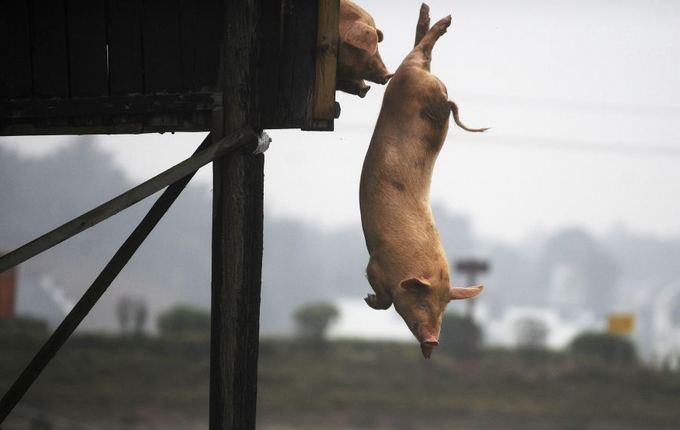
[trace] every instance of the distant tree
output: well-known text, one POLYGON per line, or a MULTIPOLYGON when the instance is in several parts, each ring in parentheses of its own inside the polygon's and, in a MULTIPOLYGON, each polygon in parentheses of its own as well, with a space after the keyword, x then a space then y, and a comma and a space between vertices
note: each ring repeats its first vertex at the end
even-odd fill
POLYGON ((339 312, 337 308, 334 304, 327 302, 321 302, 304 305, 295 312, 294 316, 298 329, 298 335, 302 338, 318 341, 321 341, 325 339, 329 325, 339 317, 339 312))
POLYGON ((634 364, 637 360, 636 352, 634 346, 630 340, 622 336, 599 333, 583 333, 574 338, 570 345, 570 349, 573 353, 605 362, 609 364, 623 365, 634 364))
POLYGON ((471 358, 476 356, 480 353, 483 336, 482 328, 473 320, 467 316, 452 312, 446 312, 443 318, 440 336, 440 344, 442 349, 451 352, 452 354, 461 358, 471 358))
POLYGON ((121 333, 125 334, 129 332, 131 326, 132 320, 132 316, 134 304, 133 300, 128 296, 121 296, 116 305, 116 314, 118 321, 121 333))
POLYGON ((134 314, 132 319, 133 323, 133 330, 135 334, 139 336, 143 333, 146 322, 148 318, 148 305, 145 300, 140 299, 135 301, 134 314))
POLYGON ((530 317, 526 317, 517 321, 515 324, 516 344, 518 348, 531 349, 543 349, 545 348, 549 332, 547 325, 540 319, 530 317))
POLYGON ((165 337, 200 337, 209 336, 211 323, 210 314, 207 310, 191 306, 183 305, 178 305, 158 315, 157 321, 160 334, 165 337))
POLYGON ((116 307, 116 313, 121 333, 124 334, 134 333, 136 335, 142 334, 148 317, 148 305, 143 299, 126 296, 122 296, 118 301, 116 307))

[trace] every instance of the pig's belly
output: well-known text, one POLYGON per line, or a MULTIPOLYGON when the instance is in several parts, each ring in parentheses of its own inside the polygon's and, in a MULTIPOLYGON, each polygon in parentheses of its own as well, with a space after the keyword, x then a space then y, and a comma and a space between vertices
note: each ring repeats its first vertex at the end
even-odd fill
POLYGON ((369 253, 372 254, 378 251, 389 253, 395 250, 402 250, 413 246, 422 247, 428 244, 435 245, 439 243, 438 236, 427 201, 408 200, 395 198, 390 191, 383 191, 382 196, 379 189, 378 192, 369 194, 361 200, 361 208, 362 224, 369 253))

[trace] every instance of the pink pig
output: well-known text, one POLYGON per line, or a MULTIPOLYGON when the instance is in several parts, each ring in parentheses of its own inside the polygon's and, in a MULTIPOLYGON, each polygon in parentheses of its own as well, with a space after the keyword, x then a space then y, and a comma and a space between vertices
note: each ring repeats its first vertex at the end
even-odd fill
POLYGON ((340 0, 339 34, 340 39, 337 72, 337 89, 361 97, 365 96, 370 87, 365 83, 364 79, 384 85, 392 75, 387 70, 378 51, 378 43, 383 40, 383 33, 376 26, 373 17, 359 6, 351 1, 347 0, 340 0))
POLYGON ((429 190, 434 163, 447 135, 449 116, 451 112, 457 125, 468 131, 480 132, 487 129, 469 129, 459 121, 457 106, 448 97, 445 85, 430 72, 431 53, 435 42, 445 33, 451 22, 451 16, 443 18, 430 29, 429 8, 423 3, 417 27, 415 48, 405 58, 387 87, 381 109, 363 166, 360 187, 360 203, 362 224, 370 258, 367 268, 367 278, 375 294, 369 294, 365 302, 374 309, 388 309, 392 303, 420 344, 424 357, 429 358, 434 347, 438 345, 443 312, 450 300, 471 298, 480 293, 483 286, 464 288, 451 286, 447 258, 434 222, 429 203, 429 190))

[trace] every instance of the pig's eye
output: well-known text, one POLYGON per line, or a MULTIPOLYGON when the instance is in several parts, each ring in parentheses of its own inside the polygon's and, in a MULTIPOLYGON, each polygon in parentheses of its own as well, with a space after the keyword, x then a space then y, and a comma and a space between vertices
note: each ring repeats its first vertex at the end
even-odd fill
POLYGON ((376 29, 377 34, 378 38, 378 42, 382 42, 383 40, 383 34, 381 30, 376 29))

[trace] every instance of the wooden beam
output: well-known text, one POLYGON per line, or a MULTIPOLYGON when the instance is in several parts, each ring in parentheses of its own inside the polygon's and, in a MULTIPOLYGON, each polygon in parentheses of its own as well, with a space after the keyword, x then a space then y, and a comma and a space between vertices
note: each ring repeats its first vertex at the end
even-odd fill
MULTIPOLYGON (((259 307, 260 303, 263 221, 263 155, 249 153, 233 153, 213 162, 213 208, 210 395, 209 430, 255 430, 256 413, 258 349, 259 345, 259 307)), ((258 108, 257 64, 261 46, 260 25, 261 0, 225 1, 225 20, 229 23, 226 27, 222 62, 224 99, 222 116, 216 118, 213 133, 218 136, 256 123, 258 108)))
POLYGON ((41 348, 0 401, 0 425, 2 423, 48 364, 86 316, 111 284, 149 234, 189 182, 195 173, 193 172, 169 186, 158 199, 140 223, 125 241, 85 293, 59 326, 41 348))
POLYGON ((333 121, 336 116, 335 94, 336 90, 336 76, 339 36, 339 0, 318 0, 318 16, 315 73, 312 98, 307 121, 303 129, 308 130, 333 131, 333 121))
POLYGON ((201 111, 210 111, 218 105, 220 94, 204 93, 195 94, 138 95, 128 96, 94 97, 83 98, 16 101, 0 101, 0 117, 3 121, 10 121, 14 119, 25 118, 33 119, 75 116, 84 116, 133 115, 167 113, 175 113, 201 111))
POLYGON ((235 153, 213 163, 213 248, 211 355, 210 402, 210 430, 255 430, 259 333, 259 318, 263 237, 263 176, 264 154, 255 155, 235 153))
POLYGON ((183 161, 139 185, 78 217, 1 257, 0 258, 0 273, 56 245, 129 207, 181 178, 193 173, 201 167, 227 152, 256 139, 255 134, 251 131, 239 131, 213 144, 213 137, 209 134, 191 157, 183 161))
POLYGON ((192 94, 140 95, 63 99, 0 101, 0 135, 43 135, 66 134, 119 134, 185 131, 210 131, 211 125, 212 111, 218 107, 222 101, 222 93, 197 93, 192 94))

